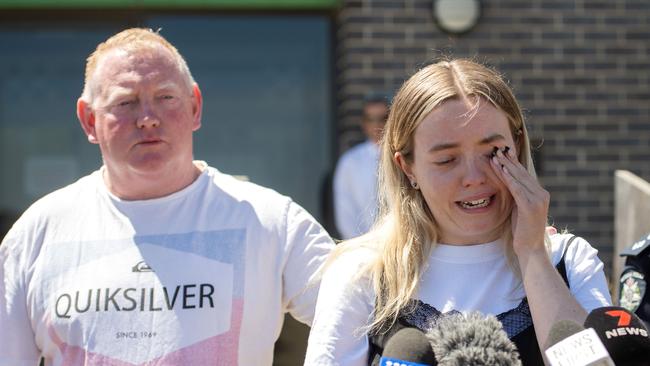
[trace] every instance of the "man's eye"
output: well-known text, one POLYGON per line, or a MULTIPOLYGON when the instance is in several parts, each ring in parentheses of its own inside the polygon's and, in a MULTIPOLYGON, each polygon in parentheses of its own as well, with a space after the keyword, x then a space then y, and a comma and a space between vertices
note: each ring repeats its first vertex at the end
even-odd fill
POLYGON ((136 102, 133 100, 125 100, 118 103, 117 106, 122 107, 128 106, 133 104, 136 102))

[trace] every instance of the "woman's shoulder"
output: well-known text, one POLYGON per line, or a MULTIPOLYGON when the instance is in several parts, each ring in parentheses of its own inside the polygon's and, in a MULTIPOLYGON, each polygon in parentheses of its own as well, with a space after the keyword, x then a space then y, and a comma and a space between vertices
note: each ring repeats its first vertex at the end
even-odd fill
POLYGON ((553 251, 552 256, 553 264, 557 265, 564 254, 564 262, 571 292, 585 310, 589 311, 595 308, 611 304, 611 300, 604 272, 604 265, 598 256, 598 250, 591 245, 587 240, 579 236, 572 234, 565 233, 552 235, 551 240, 553 244, 553 251))
POLYGON ((565 261, 570 261, 579 257, 583 257, 587 255, 595 255, 598 251, 585 239, 577 235, 569 233, 559 233, 550 236, 552 246, 551 251, 552 263, 556 266, 564 255, 565 261))
MULTIPOLYGON (((332 253, 325 267, 322 277, 319 293, 319 303, 326 303, 333 307, 338 307, 344 304, 356 304, 363 307, 370 306, 374 303, 374 291, 372 279, 372 258, 375 258, 374 249, 356 246, 350 246, 350 248, 342 247, 337 247, 332 253)), ((344 243, 338 245, 347 245, 345 241, 344 243)))
POLYGON ((352 270, 359 269, 372 264, 379 254, 378 250, 366 242, 358 239, 354 239, 341 242, 335 248, 331 254, 330 261, 330 266, 341 270, 347 269, 352 270))

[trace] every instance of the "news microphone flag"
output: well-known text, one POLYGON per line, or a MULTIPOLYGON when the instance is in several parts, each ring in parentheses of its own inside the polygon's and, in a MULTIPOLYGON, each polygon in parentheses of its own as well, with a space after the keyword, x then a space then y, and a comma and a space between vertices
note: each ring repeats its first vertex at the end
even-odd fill
POLYGON ((392 335, 386 342, 382 356, 380 360, 380 366, 436 366, 437 364, 435 356, 431 347, 424 333, 417 328, 407 327, 399 330, 392 335))
POLYGON ((560 340, 545 350, 545 355, 550 366, 615 366, 606 349, 593 328, 585 329, 576 323, 567 320, 563 320, 553 325, 550 332, 549 338, 560 340), (568 334, 565 338, 562 334, 568 334))
POLYGON ((650 365, 650 335, 648 330, 640 318, 635 314, 621 307, 610 306, 595 309, 590 312, 584 323, 585 327, 593 328, 601 340, 611 357, 618 366, 637 365, 650 365))
POLYGON ((388 357, 381 357, 380 362, 380 366, 430 366, 428 365, 414 362, 401 360, 388 357))

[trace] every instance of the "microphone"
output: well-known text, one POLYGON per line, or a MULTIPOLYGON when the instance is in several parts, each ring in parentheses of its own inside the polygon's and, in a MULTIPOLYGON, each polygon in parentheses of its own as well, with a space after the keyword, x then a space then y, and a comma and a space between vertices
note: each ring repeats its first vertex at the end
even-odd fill
POLYGON ((466 315, 456 314, 439 318, 439 322, 426 333, 436 358, 439 366, 465 365, 480 366, 496 365, 505 366, 520 366, 521 362, 517 349, 505 332, 501 323, 493 316, 485 316, 477 312, 473 312, 466 315))
POLYGON ((406 327, 396 332, 387 340, 380 362, 380 366, 436 366, 437 364, 435 356, 427 339, 424 333, 418 329, 410 327, 406 327))
POLYGON ((613 306, 596 308, 589 313, 585 321, 585 327, 589 327, 593 328, 612 358, 618 366, 648 365, 650 357, 650 343, 649 332, 642 321, 638 316, 624 308, 613 306))
POLYGON ((582 326, 570 320, 560 320, 552 326, 547 340, 547 344, 545 352, 546 358, 550 366, 615 366, 608 353, 594 329, 586 329, 582 326))

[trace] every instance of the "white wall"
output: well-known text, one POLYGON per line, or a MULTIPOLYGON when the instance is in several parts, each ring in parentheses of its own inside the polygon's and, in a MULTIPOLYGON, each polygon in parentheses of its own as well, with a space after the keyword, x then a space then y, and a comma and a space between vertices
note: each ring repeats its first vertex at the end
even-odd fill
POLYGON ((624 258, 619 257, 619 253, 624 249, 640 239, 650 232, 650 183, 630 172, 625 170, 617 170, 615 173, 615 232, 614 255, 612 266, 612 272, 611 283, 614 284, 614 291, 613 295, 615 303, 617 303, 618 295, 618 279, 623 268, 624 262, 624 258))

